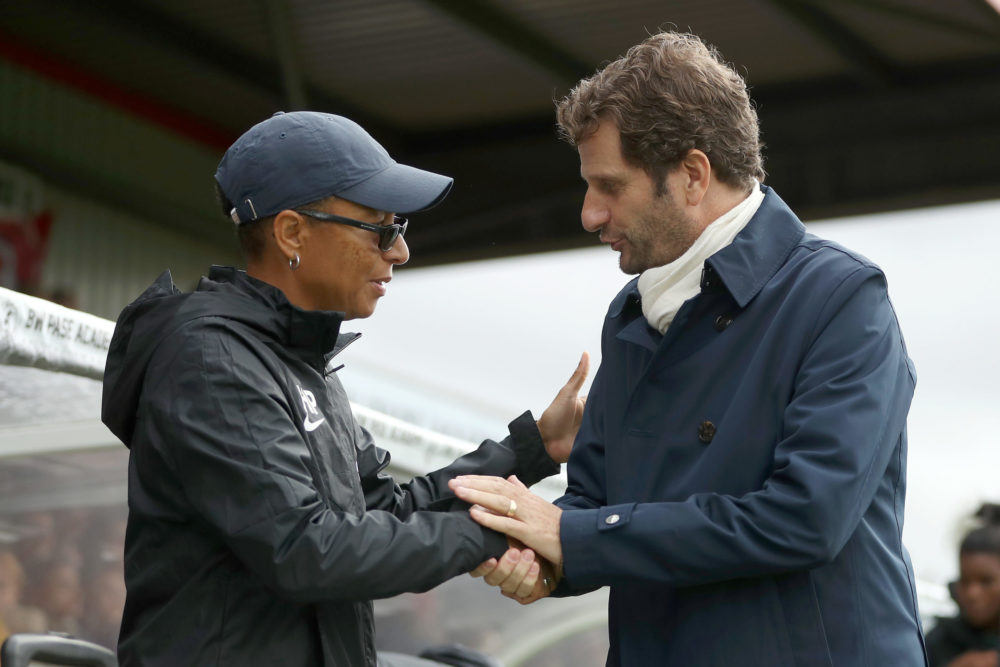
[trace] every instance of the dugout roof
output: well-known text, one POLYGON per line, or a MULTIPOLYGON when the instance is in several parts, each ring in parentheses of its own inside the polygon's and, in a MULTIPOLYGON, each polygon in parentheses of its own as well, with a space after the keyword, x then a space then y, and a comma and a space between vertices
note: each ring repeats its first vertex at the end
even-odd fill
MULTIPOLYGON (((415 264, 594 243, 580 228, 578 212, 583 191, 575 152, 555 138, 552 100, 565 94, 572 84, 662 25, 690 29, 713 43, 746 75, 761 115, 769 181, 806 219, 1000 196, 1000 0, 318 0, 25 0, 6 3, 0 15, 0 56, 40 71, 219 153, 242 131, 278 109, 312 108, 347 115, 361 122, 401 160, 456 176, 456 191, 442 208, 421 216, 411 235, 415 264)), ((28 153, 0 140, 0 157, 24 163, 61 185, 97 194, 108 203, 139 211, 166 224, 228 244, 230 233, 222 224, 207 232, 201 220, 149 202, 170 200, 170 192, 125 193, 104 175, 63 162, 58 151, 28 153)))

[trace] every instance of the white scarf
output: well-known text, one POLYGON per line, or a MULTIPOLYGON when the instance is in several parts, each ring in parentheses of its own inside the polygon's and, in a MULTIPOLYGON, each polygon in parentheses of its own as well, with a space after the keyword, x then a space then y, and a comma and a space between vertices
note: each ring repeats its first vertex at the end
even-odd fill
POLYGON ((756 180, 751 195, 707 226, 689 249, 677 259, 667 264, 649 269, 641 273, 638 283, 643 312, 648 322, 663 335, 678 311, 685 301, 699 293, 700 289, 701 273, 705 260, 731 243, 756 212, 765 196, 756 180))

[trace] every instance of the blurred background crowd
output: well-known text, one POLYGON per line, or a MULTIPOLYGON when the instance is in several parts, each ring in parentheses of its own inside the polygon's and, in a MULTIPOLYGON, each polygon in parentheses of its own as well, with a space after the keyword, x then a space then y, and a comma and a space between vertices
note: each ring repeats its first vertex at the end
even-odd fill
POLYGON ((0 642, 12 633, 56 631, 87 639, 108 647, 115 647, 125 596, 122 562, 126 512, 124 507, 113 506, 33 512, 5 517, 6 527, 15 529, 22 537, 12 544, 0 544, 0 642))

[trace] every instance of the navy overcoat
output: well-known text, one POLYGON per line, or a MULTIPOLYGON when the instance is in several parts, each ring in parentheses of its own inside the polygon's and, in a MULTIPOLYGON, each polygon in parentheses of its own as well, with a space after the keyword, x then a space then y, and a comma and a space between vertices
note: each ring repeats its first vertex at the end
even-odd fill
POLYGON ((906 418, 915 385, 915 371, 906 351, 882 271, 864 257, 807 233, 795 214, 766 186, 764 203, 733 243, 707 260, 700 293, 686 302, 663 337, 649 326, 642 313, 635 279, 612 301, 603 329, 602 356, 568 468, 568 494, 559 500, 565 578, 558 595, 610 585, 610 665, 674 667, 911 667, 925 664, 912 567, 901 541, 906 480, 906 418))

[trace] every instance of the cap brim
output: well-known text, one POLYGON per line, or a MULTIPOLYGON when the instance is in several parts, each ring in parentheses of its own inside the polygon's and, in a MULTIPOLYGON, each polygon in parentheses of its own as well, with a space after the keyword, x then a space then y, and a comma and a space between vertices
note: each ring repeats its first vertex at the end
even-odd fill
POLYGON ((453 178, 398 163, 394 163, 385 169, 356 185, 336 193, 338 197, 382 211, 398 213, 410 213, 429 209, 440 203, 448 195, 453 183, 453 178))

